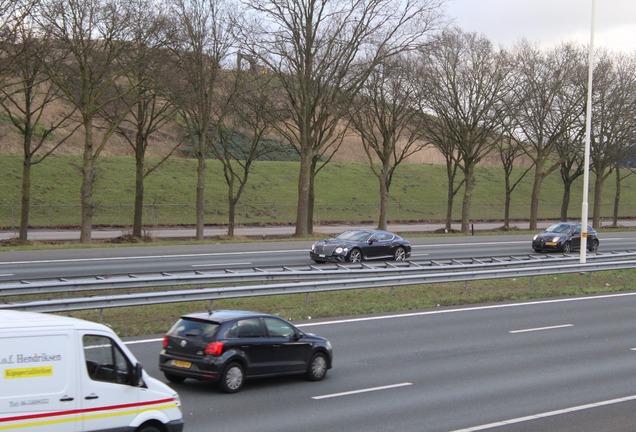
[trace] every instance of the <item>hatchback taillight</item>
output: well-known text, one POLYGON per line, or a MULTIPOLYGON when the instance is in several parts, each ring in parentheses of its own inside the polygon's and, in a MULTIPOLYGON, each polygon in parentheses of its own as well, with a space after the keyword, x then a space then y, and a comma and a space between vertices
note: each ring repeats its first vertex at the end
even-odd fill
POLYGON ((163 346, 164 348, 168 346, 168 337, 166 334, 163 338, 163 346))
POLYGON ((206 355, 210 355, 217 356, 221 355, 221 354, 223 350, 223 342, 214 341, 216 342, 211 342, 206 346, 205 351, 204 351, 206 355))

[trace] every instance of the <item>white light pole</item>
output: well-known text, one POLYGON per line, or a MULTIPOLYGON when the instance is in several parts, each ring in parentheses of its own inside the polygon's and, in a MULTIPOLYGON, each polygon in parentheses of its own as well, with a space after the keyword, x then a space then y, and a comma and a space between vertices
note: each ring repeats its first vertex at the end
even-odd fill
POLYGON ((583 198, 582 203, 581 226, 580 259, 580 263, 586 263, 587 243, 588 202, 589 174, 590 144, 591 136, 592 91, 594 52, 594 38, 595 16, 595 6, 596 0, 592 0, 591 26, 590 33, 590 42, 588 64, 588 75, 587 98, 585 132, 584 176, 583 177, 583 198))

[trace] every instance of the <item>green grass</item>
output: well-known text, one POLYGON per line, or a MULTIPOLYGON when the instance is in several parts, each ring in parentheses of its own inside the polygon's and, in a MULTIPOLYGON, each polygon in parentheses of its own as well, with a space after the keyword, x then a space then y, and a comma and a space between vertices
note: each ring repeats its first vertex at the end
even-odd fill
MULTIPOLYGON (((211 307, 251 309, 273 313, 294 320, 301 320, 499 302, 635 290, 636 269, 583 275, 556 275, 528 278, 334 292, 326 293, 261 297, 216 301, 211 307)), ((366 164, 331 163, 317 176, 315 218, 316 223, 343 222, 372 222, 376 220, 379 200, 378 183, 366 164)), ((33 168, 31 225, 35 227, 63 227, 79 225, 80 157, 54 156, 33 168)), ((294 223, 297 192, 298 164, 294 162, 257 162, 239 207, 238 224, 290 224, 294 223)), ((194 204, 196 173, 196 161, 189 159, 173 158, 146 181, 145 225, 194 225, 194 204)), ((443 166, 419 164, 400 166, 391 189, 390 221, 444 221, 446 206, 446 178, 443 166)), ((97 165, 98 173, 94 191, 95 212, 94 225, 131 226, 134 195, 134 164, 131 157, 101 157, 97 165)), ((73 316, 107 323, 123 336, 164 333, 181 314, 210 307, 205 301, 130 308, 117 308, 95 311, 73 312, 73 316)), ((472 208, 473 220, 501 220, 503 212, 502 170, 495 167, 480 167, 477 172, 478 176, 472 208)), ((21 158, 14 155, 0 155, 3 192, 0 196, 0 229, 16 227, 19 221, 21 158)), ((208 165, 206 192, 206 224, 221 224, 227 223, 226 188, 218 161, 210 161, 208 165)), ((552 175, 543 184, 539 218, 559 218, 562 186, 557 175, 552 175)), ((529 199, 532 179, 528 176, 513 194, 512 219, 523 220, 529 218, 529 199)), ((620 217, 636 217, 636 177, 632 176, 623 181, 620 217)), ((614 191, 612 176, 606 183, 602 206, 604 219, 611 216, 614 191)), ((581 183, 572 192, 571 218, 580 217, 581 183)), ((461 210, 461 196, 457 196, 454 214, 457 220, 461 210)), ((19 249, 12 246, 4 251, 19 249)))
POLYGON ((98 310, 72 312, 72 316, 108 324, 121 336, 130 336, 160 334, 168 330, 181 314, 213 308, 218 309, 245 309, 273 313, 296 322, 324 318, 450 307, 464 305, 503 302, 514 302, 548 298, 618 292, 634 290, 635 270, 597 272, 588 274, 550 275, 530 278, 519 278, 461 283, 446 283, 389 288, 366 289, 319 293, 309 295, 301 294, 221 300, 210 303, 201 301, 160 305, 117 308, 103 310, 101 317, 98 310))
MULTIPOLYGON (((316 181, 315 223, 347 222, 358 223, 377 221, 379 194, 378 182, 366 164, 330 163, 319 174, 316 181)), ((33 168, 31 220, 31 227, 55 227, 78 226, 80 222, 80 158, 76 156, 53 156, 33 168)), ((298 162, 266 162, 255 162, 247 187, 238 208, 237 224, 291 224, 295 221, 298 172, 298 162)), ((174 157, 145 180, 144 222, 146 226, 173 225, 191 225, 195 223, 196 164, 194 160, 174 157)), ((389 219, 393 222, 424 221, 440 221, 445 219, 446 203, 446 176, 444 166, 421 164, 399 166, 390 192, 391 200, 389 219)), ((97 177, 94 189, 95 216, 93 222, 95 226, 129 227, 132 223, 134 192, 134 162, 132 157, 99 157, 97 165, 97 177)), ((477 170, 477 182, 472 205, 472 220, 501 220, 503 216, 503 171, 497 167, 482 167, 477 170)), ((0 170, 3 174, 3 192, 0 196, 0 228, 14 228, 19 225, 21 178, 21 156, 2 154, 0 158, 0 170)), ((222 225, 227 223, 227 192, 219 162, 211 160, 208 164, 206 188, 206 224, 222 225)), ((540 207, 540 219, 559 218, 562 186, 557 175, 547 177, 543 186, 540 207)), ((523 220, 528 218, 532 178, 527 176, 514 193, 511 209, 512 219, 523 220)), ((620 217, 636 217, 636 176, 630 176, 622 182, 620 217)), ((611 217, 614 195, 614 181, 611 175, 606 184, 602 207, 604 219, 611 217)), ((580 216, 581 186, 580 181, 572 191, 571 218, 580 216)), ((459 221, 461 209, 461 193, 455 200, 454 219, 459 221)), ((594 196, 589 196, 591 210, 594 196)))

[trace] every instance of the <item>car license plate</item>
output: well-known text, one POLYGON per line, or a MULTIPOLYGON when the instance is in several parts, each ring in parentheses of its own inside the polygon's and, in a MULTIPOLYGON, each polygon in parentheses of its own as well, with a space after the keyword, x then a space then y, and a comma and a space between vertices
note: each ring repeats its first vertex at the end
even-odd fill
POLYGON ((191 367, 191 363, 189 362, 177 360, 172 360, 172 365, 176 367, 186 368, 190 368, 191 367))
POLYGON ((321 258, 323 258, 327 255, 323 254, 320 254, 319 257, 321 258))
POLYGON ((556 243, 554 242, 547 242, 546 245, 551 246, 556 246, 556 243))

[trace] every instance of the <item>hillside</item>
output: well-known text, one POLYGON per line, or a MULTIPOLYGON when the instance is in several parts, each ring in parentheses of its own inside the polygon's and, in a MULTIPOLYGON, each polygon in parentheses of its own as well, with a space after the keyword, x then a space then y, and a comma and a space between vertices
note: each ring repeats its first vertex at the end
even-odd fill
MULTIPOLYGON (((321 171, 316 180, 315 223, 345 222, 374 222, 378 216, 379 186, 367 164, 332 162, 321 171)), ((33 168, 31 227, 76 226, 80 223, 79 198, 81 161, 79 157, 58 155, 50 158, 33 168)), ((256 162, 238 209, 237 224, 291 224, 295 221, 298 167, 297 162, 256 162)), ((146 180, 145 210, 144 221, 147 226, 194 224, 196 162, 192 159, 172 158, 146 180)), ((408 164, 398 168, 391 191, 390 221, 397 222, 444 220, 446 205, 446 175, 444 166, 431 164, 408 164)), ((94 190, 95 226, 111 226, 126 227, 131 225, 134 195, 134 160, 127 156, 103 156, 98 159, 97 178, 94 190)), ((501 220, 503 216, 503 169, 493 166, 478 168, 477 183, 471 212, 474 220, 501 220)), ((0 154, 0 170, 3 174, 3 192, 0 196, 0 229, 19 226, 21 170, 21 155, 0 154)), ((206 190, 206 224, 223 225, 227 222, 226 187, 220 164, 211 160, 208 166, 206 190)), ((545 180, 542 192, 540 210, 540 219, 559 218, 562 187, 557 173, 545 180)), ((525 178, 513 194, 511 213, 513 219, 524 220, 529 216, 529 198, 531 191, 531 178, 525 178)), ((622 218, 636 217, 636 176, 630 176, 623 182, 620 212, 622 218)), ((603 202, 603 217, 609 222, 613 210, 614 190, 613 177, 607 180, 603 202)), ((571 218, 576 219, 580 216, 581 186, 580 181, 572 192, 571 218)), ((455 200, 454 220, 460 219, 461 196, 455 200)), ((590 210, 593 203, 590 195, 590 210)))

